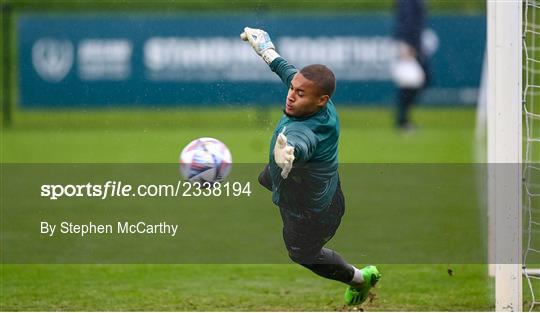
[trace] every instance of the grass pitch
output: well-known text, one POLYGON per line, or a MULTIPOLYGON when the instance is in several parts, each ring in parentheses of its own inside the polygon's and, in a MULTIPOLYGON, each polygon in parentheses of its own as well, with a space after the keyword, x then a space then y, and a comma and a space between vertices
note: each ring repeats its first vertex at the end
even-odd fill
MULTIPOLYGON (((318 278, 306 270, 295 265, 9 265, 4 268, 4 291, 2 295, 2 310, 97 311, 284 311, 330 311, 353 310, 342 305, 344 288, 342 284, 318 278)), ((382 311, 484 311, 492 309, 486 269, 482 266, 460 265, 453 266, 454 276, 449 276, 446 265, 382 265, 381 269, 384 276, 372 302, 364 305, 364 309, 382 311)))
MULTIPOLYGON (((2 265, 0 303, 1 311, 118 311, 328 311, 357 310, 342 306, 344 285, 322 279, 297 265, 204 265, 200 264, 178 265, 58 265, 2 265)), ((230 147, 235 162, 258 163, 267 160, 269 135, 281 113, 256 109, 216 111, 211 110, 159 112, 141 111, 129 112, 28 112, 15 114, 13 128, 1 130, 1 162, 15 163, 111 162, 115 163, 138 162, 176 162, 180 149, 190 140, 203 136, 218 137, 230 147)), ((419 109, 414 112, 417 130, 407 134, 398 133, 392 127, 392 113, 386 110, 341 108, 342 132, 340 147, 340 161, 352 163, 415 163, 467 163, 473 161, 475 112, 470 109, 419 109)), ((419 264, 415 265, 381 264, 383 278, 372 301, 362 306, 363 310, 392 311, 485 311, 494 309, 493 289, 485 265, 449 264, 419 264)), ((364 243, 361 238, 356 243, 361 250, 364 244, 384 245, 384 243, 364 243)))
MULTIPOLYGON (((12 128, 2 130, 1 159, 5 162, 39 163, 88 162, 127 163, 166 163, 177 162, 179 151, 192 139, 207 136, 218 138, 227 144, 233 154, 233 160, 237 163, 262 163, 267 161, 270 135, 281 114, 279 110, 268 110, 257 108, 250 108, 243 110, 235 109, 223 110, 131 111, 108 111, 100 112, 60 111, 14 112, 12 128)), ((473 147, 475 114, 473 109, 423 109, 414 112, 414 118, 418 125, 417 129, 410 133, 399 133, 392 126, 392 111, 377 109, 345 108, 338 108, 341 121, 341 132, 339 156, 341 163, 470 163, 473 158, 473 147)))

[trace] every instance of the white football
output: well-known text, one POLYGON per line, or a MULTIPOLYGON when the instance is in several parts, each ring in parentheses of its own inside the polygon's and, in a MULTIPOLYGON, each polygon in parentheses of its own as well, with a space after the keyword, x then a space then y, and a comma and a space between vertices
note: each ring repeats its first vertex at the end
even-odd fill
POLYGON ((226 145, 217 139, 206 137, 202 137, 194 140, 184 147, 180 155, 179 161, 180 165, 180 171, 184 179, 194 182, 208 182, 213 183, 221 180, 228 176, 232 167, 232 157, 230 152, 226 145))

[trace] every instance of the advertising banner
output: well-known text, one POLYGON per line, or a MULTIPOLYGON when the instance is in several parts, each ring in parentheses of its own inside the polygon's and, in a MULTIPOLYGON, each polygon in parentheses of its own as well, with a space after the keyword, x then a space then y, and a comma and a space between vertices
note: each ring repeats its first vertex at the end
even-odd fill
MULTIPOLYGON (((260 28, 268 31, 279 53, 297 67, 315 63, 325 64, 335 72, 338 82, 334 100, 335 104, 393 104, 395 96, 395 88, 391 78, 391 68, 396 59, 397 45, 392 36, 394 24, 393 16, 380 14, 362 15, 223 15, 198 13, 189 15, 148 13, 82 14, 58 15, 33 13, 19 15, 17 22, 19 78, 18 85, 20 105, 24 108, 57 107, 160 106, 194 105, 215 106, 244 104, 273 105, 282 103, 286 89, 278 78, 239 36, 245 26, 260 28)), ((432 78, 428 89, 423 95, 422 102, 430 104, 470 104, 476 102, 485 45, 485 16, 440 15, 431 17, 422 38, 425 48, 431 55, 430 61, 432 78)))

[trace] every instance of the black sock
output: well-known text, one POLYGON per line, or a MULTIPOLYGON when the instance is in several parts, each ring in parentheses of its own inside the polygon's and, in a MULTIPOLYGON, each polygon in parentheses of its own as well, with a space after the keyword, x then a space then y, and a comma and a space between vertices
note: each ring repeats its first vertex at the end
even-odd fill
POLYGON ((315 261, 309 264, 300 264, 309 269, 318 275, 330 279, 340 281, 347 284, 351 282, 353 278, 354 274, 354 270, 353 266, 345 262, 343 258, 339 254, 333 250, 325 248, 322 248, 315 261))

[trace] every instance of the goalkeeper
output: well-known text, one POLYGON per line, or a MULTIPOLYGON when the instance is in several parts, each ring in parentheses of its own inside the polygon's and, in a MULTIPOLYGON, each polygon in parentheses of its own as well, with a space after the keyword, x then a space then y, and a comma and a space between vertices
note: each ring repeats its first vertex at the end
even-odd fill
POLYGON ((259 182, 272 192, 272 201, 279 207, 283 223, 283 238, 290 257, 295 262, 326 278, 340 281, 349 285, 345 293, 345 303, 351 305, 359 305, 367 299, 369 291, 377 282, 382 277, 375 266, 369 266, 359 269, 345 262, 338 253, 323 246, 335 235, 344 213, 344 199, 338 174, 338 158, 339 120, 333 103, 330 98, 335 88, 335 76, 326 66, 317 64, 304 67, 299 71, 279 55, 269 37, 265 31, 246 27, 241 35, 242 39, 249 42, 255 51, 281 79, 289 89, 286 99, 284 113, 273 134, 270 147, 269 162, 259 177, 259 182))

